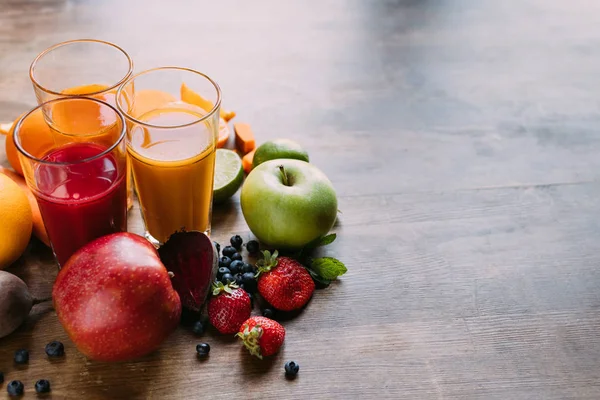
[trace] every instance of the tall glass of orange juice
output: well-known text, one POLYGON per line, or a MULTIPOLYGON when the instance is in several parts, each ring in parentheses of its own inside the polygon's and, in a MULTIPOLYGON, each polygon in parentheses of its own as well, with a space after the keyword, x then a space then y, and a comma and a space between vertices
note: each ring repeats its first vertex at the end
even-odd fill
MULTIPOLYGON (((30 76, 37 100, 40 105, 56 98, 80 96, 91 97, 101 100, 116 107, 116 90, 133 74, 133 62, 129 55, 119 46, 105 41, 89 39, 81 39, 63 42, 50 47, 43 51, 35 58, 30 67, 30 76)), ((111 131, 105 129, 106 115, 101 115, 105 109, 92 102, 63 102, 61 103, 47 103, 43 110, 47 121, 58 121, 62 127, 70 120, 73 130, 83 136, 87 133, 96 135, 111 131)), ((131 181, 131 174, 127 172, 128 208, 133 204, 133 191, 131 181)), ((62 139, 64 135, 56 135, 54 139, 62 139)), ((91 140, 89 134, 85 140, 91 140)))
POLYGON ((163 243, 174 233, 183 229, 189 231, 200 231, 209 235, 211 227, 212 198, 216 145, 218 135, 221 94, 219 86, 210 78, 204 74, 194 70, 176 67, 162 67, 139 73, 128 80, 117 90, 117 107, 124 115, 128 124, 127 147, 137 193, 146 229, 146 237, 155 244, 163 243))

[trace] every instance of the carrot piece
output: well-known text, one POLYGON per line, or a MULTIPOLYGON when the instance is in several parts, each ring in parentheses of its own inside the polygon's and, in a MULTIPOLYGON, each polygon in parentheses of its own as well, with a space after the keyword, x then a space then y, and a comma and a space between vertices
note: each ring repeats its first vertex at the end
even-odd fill
POLYGON ((220 118, 219 123, 219 131, 217 145, 218 148, 222 148, 226 146, 228 142, 230 134, 230 130, 229 126, 226 121, 222 118, 220 118))
MULTIPOLYGON (((195 105, 205 110, 206 112, 210 112, 214 106, 213 102, 204 98, 198 93, 194 91, 190 88, 183 82, 180 90, 180 94, 181 100, 187 103, 195 105)), ((236 116, 235 111, 227 110, 221 107, 219 113, 220 117, 224 119, 227 122, 236 116)))
POLYGON ((256 149, 253 149, 253 150, 246 154, 242 159, 242 165, 244 170, 247 174, 251 172, 253 165, 253 159, 256 149))
POLYGON ((249 124, 243 123, 234 123, 235 138, 236 146, 237 150, 244 155, 251 151, 255 148, 255 142, 254 135, 251 128, 249 124))
POLYGON ((50 242, 43 222, 37 201, 32 192, 27 185, 24 178, 19 175, 15 172, 9 169, 0 166, 0 172, 7 176, 12 180, 19 185, 19 186, 26 194, 32 210, 33 232, 42 242, 48 246, 50 246, 50 242))

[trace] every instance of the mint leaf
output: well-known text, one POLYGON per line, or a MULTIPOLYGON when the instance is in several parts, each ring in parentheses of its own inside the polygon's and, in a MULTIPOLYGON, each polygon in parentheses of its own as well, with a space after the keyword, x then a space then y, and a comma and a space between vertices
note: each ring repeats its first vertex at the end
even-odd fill
POLYGON ((324 246, 331 244, 335 240, 337 236, 335 233, 333 233, 317 238, 305 246, 305 249, 313 249, 317 247, 324 246))
POLYGON ((321 277, 315 272, 310 269, 307 269, 312 278, 315 282, 315 283, 319 283, 325 287, 329 286, 331 282, 328 280, 321 277))
POLYGON ((332 257, 323 257, 321 258, 317 258, 312 260, 310 267, 312 270, 322 278, 326 280, 334 280, 347 272, 347 269, 343 263, 337 259, 332 257))

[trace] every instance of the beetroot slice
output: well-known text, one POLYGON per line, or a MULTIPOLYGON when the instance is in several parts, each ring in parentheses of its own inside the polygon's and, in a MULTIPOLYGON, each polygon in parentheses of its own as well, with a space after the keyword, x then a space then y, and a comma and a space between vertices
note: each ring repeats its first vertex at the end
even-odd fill
POLYGON ((217 258, 211 241, 204 233, 193 231, 189 232, 181 231, 171 235, 167 242, 159 248, 158 252, 162 262, 168 270, 173 273, 172 282, 174 289, 178 292, 183 306, 196 312, 200 310, 210 291, 211 285, 214 280, 218 266, 217 258))

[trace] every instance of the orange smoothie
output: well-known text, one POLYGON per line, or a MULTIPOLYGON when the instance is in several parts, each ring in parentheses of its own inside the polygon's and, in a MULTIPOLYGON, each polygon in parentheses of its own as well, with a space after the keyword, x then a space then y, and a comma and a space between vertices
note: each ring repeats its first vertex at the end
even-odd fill
POLYGON ((161 107, 145 113, 137 117, 139 121, 159 127, 136 125, 130 127, 128 150, 131 162, 134 180, 143 217, 149 234, 155 239, 163 243, 174 233, 182 229, 200 231, 209 234, 216 146, 214 132, 207 121, 200 122, 180 128, 166 128, 195 122, 207 113, 199 108, 182 102, 172 102, 161 107))

